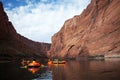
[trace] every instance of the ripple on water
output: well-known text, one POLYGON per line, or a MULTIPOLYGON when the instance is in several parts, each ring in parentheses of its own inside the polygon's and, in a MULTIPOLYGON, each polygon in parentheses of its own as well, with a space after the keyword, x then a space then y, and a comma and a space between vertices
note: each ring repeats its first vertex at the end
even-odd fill
POLYGON ((46 71, 46 72, 41 74, 38 78, 32 79, 33 80, 52 80, 52 71, 46 71))

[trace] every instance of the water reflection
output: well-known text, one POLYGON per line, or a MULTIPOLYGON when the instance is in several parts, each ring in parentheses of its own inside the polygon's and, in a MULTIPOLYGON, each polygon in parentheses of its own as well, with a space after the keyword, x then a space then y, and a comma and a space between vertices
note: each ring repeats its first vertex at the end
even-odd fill
MULTIPOLYGON (((83 70, 81 66, 80 68, 80 66, 79 62, 75 61, 70 61, 65 64, 56 64, 52 65, 52 68, 51 66, 53 73, 53 80, 80 80, 80 76, 81 78, 80 74, 84 72, 81 71, 81 68, 83 71, 84 69, 83 70)), ((83 67, 84 68, 85 68, 85 66, 83 67)))
POLYGON ((32 69, 26 68, 20 68, 20 65, 17 63, 2 63, 2 64, 0 63, 1 66, 0 67, 1 73, 0 71, 1 75, 0 80, 120 80, 120 60, 109 60, 101 61, 97 61, 93 60, 95 61, 69 61, 65 63, 67 64, 54 64, 43 67, 37 68, 30 68, 32 69))
POLYGON ((53 72, 53 80, 120 80, 120 67, 119 69, 120 65, 120 60, 116 61, 112 60, 104 61, 97 61, 93 60, 95 61, 70 61, 65 64, 56 64, 51 66, 50 68, 53 72))
POLYGON ((38 72, 39 70, 39 68, 28 68, 28 71, 32 72, 34 74, 38 72))

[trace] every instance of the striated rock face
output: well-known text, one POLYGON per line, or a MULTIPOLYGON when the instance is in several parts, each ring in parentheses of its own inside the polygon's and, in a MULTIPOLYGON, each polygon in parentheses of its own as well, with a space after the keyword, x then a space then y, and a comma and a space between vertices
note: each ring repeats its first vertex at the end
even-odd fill
POLYGON ((51 44, 45 43, 35 42, 24 37, 17 33, 12 24, 8 19, 8 17, 4 11, 2 3, 0 1, 0 59, 13 59, 28 58, 34 57, 42 58, 46 58, 46 54, 47 52, 50 48, 51 44))
POLYGON ((112 56, 116 56, 116 57, 120 55, 120 9, 119 4, 120 6, 120 0, 92 0, 90 4, 87 7, 82 13, 81 15, 74 16, 74 17, 66 21, 60 31, 53 36, 52 39, 52 44, 51 49, 48 55, 51 57, 60 57, 65 58, 65 57, 69 58, 81 56, 88 56, 99 55, 112 56))

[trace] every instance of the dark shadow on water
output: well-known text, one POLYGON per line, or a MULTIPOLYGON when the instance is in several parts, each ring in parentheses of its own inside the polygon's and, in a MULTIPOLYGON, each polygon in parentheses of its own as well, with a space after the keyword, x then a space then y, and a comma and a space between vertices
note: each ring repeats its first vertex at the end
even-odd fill
POLYGON ((0 80, 120 80, 120 60, 110 60, 98 61, 95 60, 91 61, 67 61, 66 64, 57 64, 49 65, 45 67, 41 68, 37 68, 29 70, 28 68, 20 68, 21 64, 15 63, 17 62, 0 63, 0 80), (32 70, 35 71, 37 72, 32 72, 32 70))

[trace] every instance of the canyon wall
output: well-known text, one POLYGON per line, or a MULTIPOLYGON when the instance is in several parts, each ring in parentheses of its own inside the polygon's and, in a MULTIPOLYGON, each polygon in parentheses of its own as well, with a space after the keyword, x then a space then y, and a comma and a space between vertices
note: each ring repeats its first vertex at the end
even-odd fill
POLYGON ((47 43, 37 42, 35 42, 24 37, 17 33, 12 24, 9 20, 8 17, 3 8, 3 5, 0 1, 0 59, 5 60, 19 59, 24 58, 47 58, 46 54, 47 52, 50 48, 51 44, 47 43))
POLYGON ((81 15, 77 15, 70 19, 66 21, 60 31, 53 35, 52 38, 52 43, 51 48, 48 54, 49 58, 50 57, 67 58, 82 57, 99 55, 103 55, 107 57, 120 57, 120 9, 119 4, 120 6, 120 0, 91 0, 91 2, 87 7, 82 13, 81 15))

